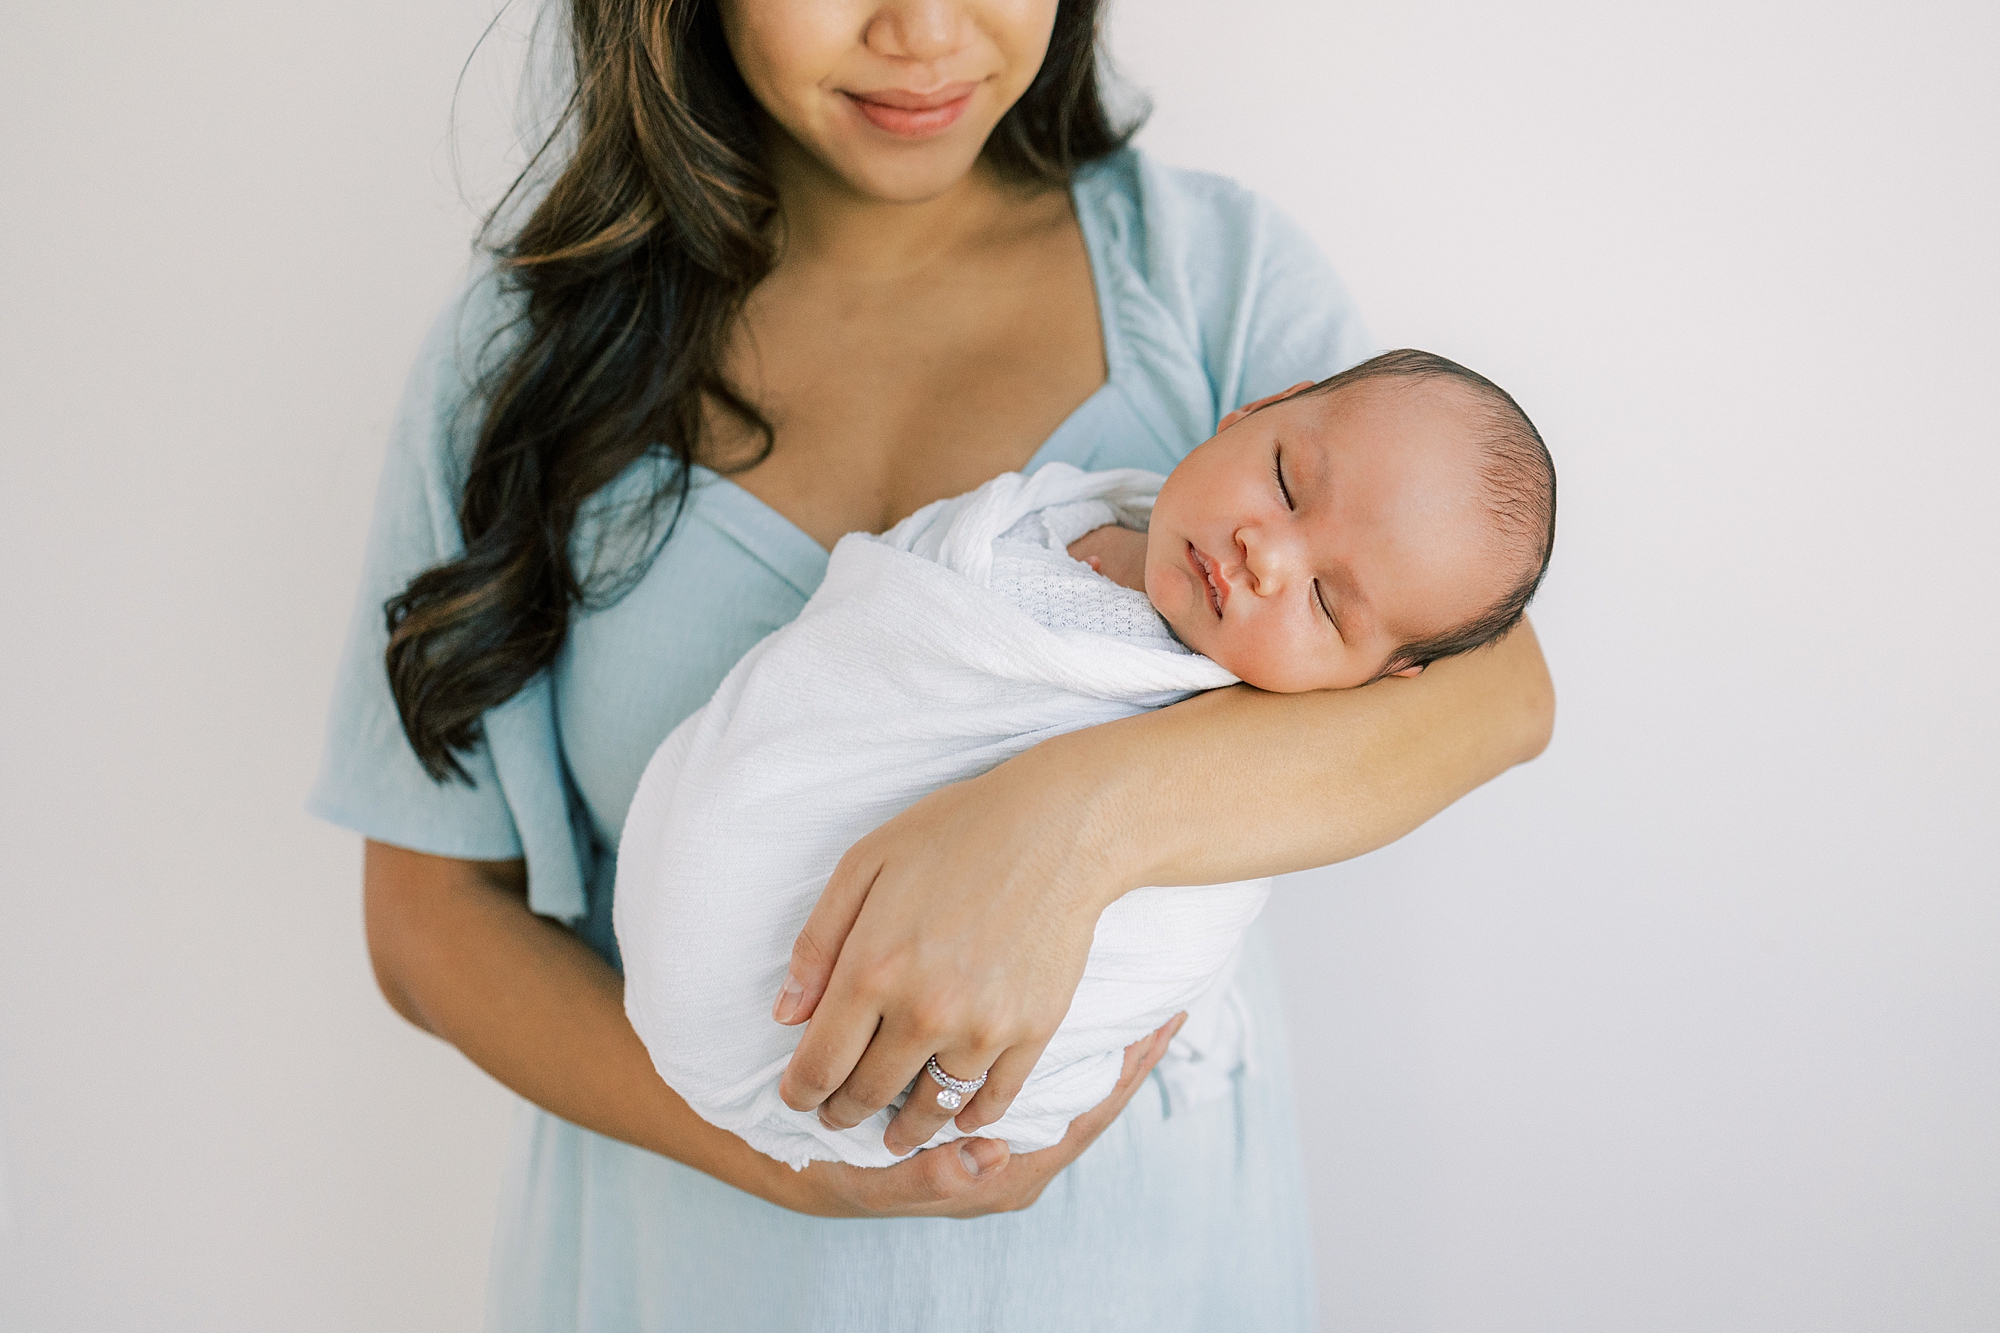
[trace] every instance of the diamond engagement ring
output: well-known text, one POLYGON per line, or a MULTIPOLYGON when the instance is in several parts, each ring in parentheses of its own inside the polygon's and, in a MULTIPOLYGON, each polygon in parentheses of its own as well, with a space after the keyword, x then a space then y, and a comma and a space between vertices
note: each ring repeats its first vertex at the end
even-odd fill
POLYGON ((937 1105, 946 1110, 955 1112, 962 1106, 966 1097, 978 1091, 987 1081, 987 1072, 982 1072, 976 1079, 964 1080, 955 1078, 944 1072, 933 1054, 927 1062, 925 1068, 929 1076, 941 1087, 936 1096, 937 1105))

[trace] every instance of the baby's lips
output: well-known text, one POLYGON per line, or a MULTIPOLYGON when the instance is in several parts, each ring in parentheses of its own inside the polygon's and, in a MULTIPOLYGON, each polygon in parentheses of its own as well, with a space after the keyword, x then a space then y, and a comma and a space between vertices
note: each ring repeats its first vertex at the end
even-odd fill
POLYGON ((1220 619, 1228 598, 1228 585, 1216 572, 1215 562, 1190 541, 1187 545, 1188 561, 1194 572, 1196 582, 1207 594, 1205 599, 1212 612, 1220 619))

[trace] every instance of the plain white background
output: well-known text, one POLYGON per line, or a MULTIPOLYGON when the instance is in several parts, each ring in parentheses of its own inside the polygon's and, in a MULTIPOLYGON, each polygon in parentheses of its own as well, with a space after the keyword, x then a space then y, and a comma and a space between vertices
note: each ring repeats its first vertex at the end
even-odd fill
MULTIPOLYGON (((1284 942, 1327 1329, 1550 1333, 1620 1330, 1970 1330, 2000 1327, 2000 722, 1996 578, 2000 11, 1975 3, 1395 4, 1121 2, 1114 54, 1158 104, 1144 145, 1267 191, 1311 230, 1351 282, 1383 343, 1433 347, 1508 384, 1544 429, 1562 467, 1562 537, 1537 618, 1562 694, 1555 746, 1383 854, 1288 882, 1272 911, 1284 942)), ((475 1327, 511 1099, 447 1049, 401 1026, 373 993, 359 931, 356 840, 301 815, 385 428, 419 333, 464 272, 470 226, 505 157, 512 45, 474 60, 461 102, 464 172, 446 147, 453 85, 495 3, 11 5, 0 59, 5 260, 0 263, 0 550, 5 590, 0 729, 0 1325, 12 1330, 455 1330, 475 1327)))

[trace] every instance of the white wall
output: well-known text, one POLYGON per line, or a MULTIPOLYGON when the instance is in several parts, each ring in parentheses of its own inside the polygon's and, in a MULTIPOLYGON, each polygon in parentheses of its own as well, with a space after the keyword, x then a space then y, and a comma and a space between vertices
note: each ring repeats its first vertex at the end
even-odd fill
POLYGON ((485 0, 419 6, 376 0, 309 6, 228 1, 201 5, 11 5, 0 47, 7 253, 0 265, 0 533, 6 651, 0 658, 0 894, 0 1136, 9 1230, 0 1246, 0 1329, 32 1333, 449 1331, 476 1327, 509 1100, 458 1056, 400 1024, 374 994, 360 935, 357 840, 302 815, 384 437, 414 344, 463 269, 468 228, 443 147, 454 78, 482 28, 485 0))
MULTIPOLYGON (((1228 172, 1278 199, 1322 239, 1386 342, 1447 352, 1510 386, 1545 430, 1563 471, 1563 534, 1537 619, 1562 692, 1555 747, 1382 855, 1290 883, 1280 902, 1329 1330, 1981 1330, 2000 1324, 2000 836, 1995 402, 2000 14, 1978 4, 1477 5, 1460 0, 1234 5, 1122 0, 1116 51, 1159 106, 1144 141, 1165 158, 1228 172)), ((401 1027, 373 995, 359 936, 354 841, 300 815, 383 433, 415 339, 462 269, 469 222, 444 144, 453 81, 494 0, 300 7, 213 0, 204 6, 17 6, 0 52, 7 257, 0 269, 0 535, 7 651, 1 657, 0 1328, 32 1330, 448 1330, 474 1327, 509 1100, 447 1050, 401 1027)), ((474 63, 463 109, 474 194, 494 179, 510 51, 474 63)))

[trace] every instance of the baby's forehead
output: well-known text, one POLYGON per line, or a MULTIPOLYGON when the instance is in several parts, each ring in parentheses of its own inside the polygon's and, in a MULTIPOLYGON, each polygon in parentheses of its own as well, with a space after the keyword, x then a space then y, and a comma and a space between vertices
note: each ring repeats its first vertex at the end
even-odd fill
POLYGON ((1488 576, 1511 577, 1514 541, 1501 506, 1494 504, 1491 449, 1493 430, 1490 408, 1468 387, 1440 379, 1384 379, 1351 384, 1317 396, 1328 401, 1314 405, 1315 433, 1332 448, 1329 496, 1346 491, 1336 505, 1344 520, 1363 520, 1357 525, 1312 532, 1314 538, 1338 544, 1358 543, 1368 552, 1454 571, 1454 576, 1483 586, 1488 576))
POLYGON ((1365 381, 1310 395, 1292 424, 1303 444, 1323 449, 1335 470, 1360 470, 1406 476, 1425 486, 1457 489, 1474 483, 1483 471, 1491 429, 1490 410, 1473 394, 1453 383, 1382 379, 1365 381))
MULTIPOLYGON (((1470 433, 1491 414, 1489 405, 1471 387, 1443 377, 1380 376, 1309 392, 1301 405, 1323 422, 1348 417, 1459 426, 1470 433)), ((1469 433, 1462 437, 1466 443, 1476 443, 1476 437, 1469 433)))

